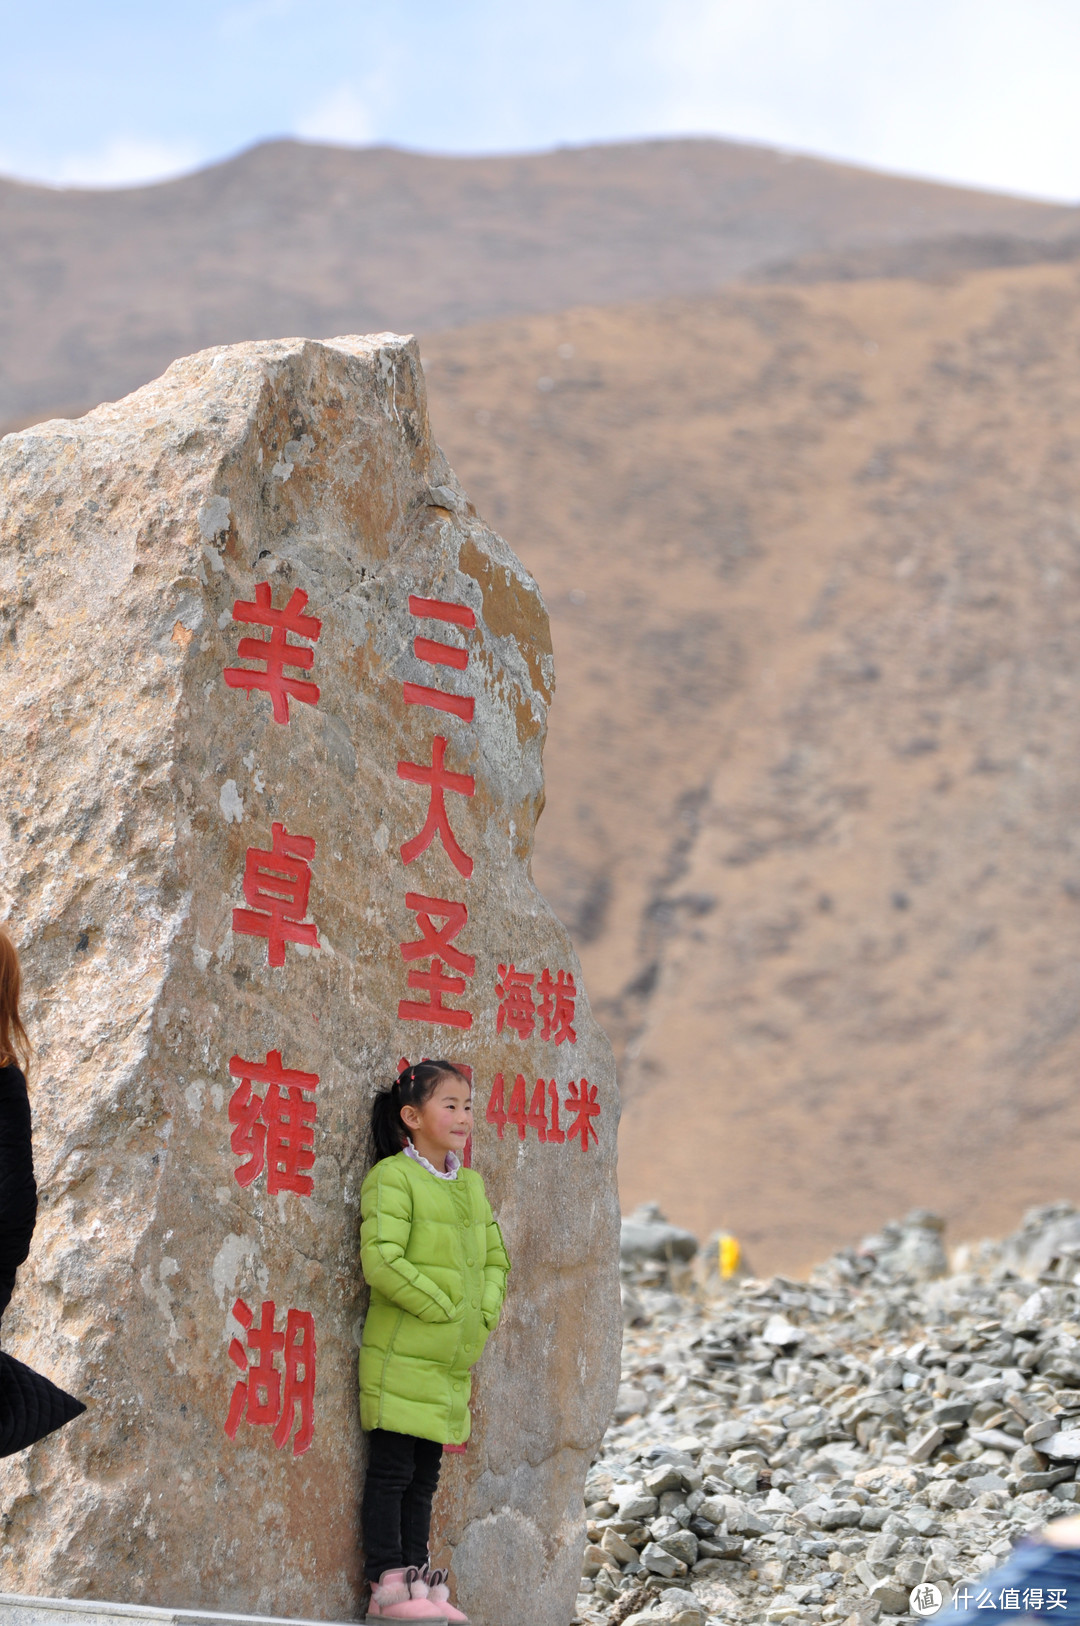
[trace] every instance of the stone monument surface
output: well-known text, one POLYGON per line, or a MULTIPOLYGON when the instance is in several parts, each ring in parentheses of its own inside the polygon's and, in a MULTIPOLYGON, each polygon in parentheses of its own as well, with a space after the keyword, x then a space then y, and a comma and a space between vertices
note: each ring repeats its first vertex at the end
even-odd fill
POLYGON ((365 1299, 357 1258, 370 1097, 405 1057, 450 1056, 473 1069, 476 1115, 471 1162, 482 1172, 513 1261, 505 1318, 477 1370, 469 1448, 445 1458, 433 1540, 435 1560, 452 1555, 459 1600, 478 1625, 566 1626, 581 1564, 581 1481, 608 1419, 619 1365, 615 1148, 618 1107, 611 1051, 591 1015, 569 938, 533 885, 528 860, 543 797, 541 753, 554 678, 546 614, 535 582, 474 511, 431 437, 416 343, 391 335, 241 344, 184 358, 155 383, 78 421, 51 421, 0 441, 0 908, 24 954, 41 1218, 3 1328, 4 1345, 89 1403, 85 1417, 0 1469, 1 1586, 6 1592, 325 1619, 354 1617, 362 1596, 357 1510, 364 1466, 355 1370, 365 1299))

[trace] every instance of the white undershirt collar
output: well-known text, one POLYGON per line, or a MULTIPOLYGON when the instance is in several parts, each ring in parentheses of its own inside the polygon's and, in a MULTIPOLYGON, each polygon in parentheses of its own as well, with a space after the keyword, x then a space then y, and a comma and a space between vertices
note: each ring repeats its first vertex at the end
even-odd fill
POLYGON ((456 1179, 458 1171, 461 1166, 460 1161, 452 1151, 448 1151, 446 1155, 446 1172, 437 1169, 417 1151, 411 1140, 407 1140, 403 1150, 406 1155, 420 1164, 437 1178, 444 1180, 452 1180, 456 1179))

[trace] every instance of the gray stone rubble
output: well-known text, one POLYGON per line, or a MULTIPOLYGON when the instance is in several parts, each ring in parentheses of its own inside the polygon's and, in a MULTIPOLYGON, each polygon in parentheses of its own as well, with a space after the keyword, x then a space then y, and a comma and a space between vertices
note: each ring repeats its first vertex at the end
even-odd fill
POLYGON ((721 1283, 709 1254, 687 1265, 685 1247, 653 1206, 630 1217, 623 1259, 625 1329, 622 1378, 614 1420, 586 1482, 587 1541, 576 1619, 585 1626, 726 1626, 739 1622, 870 1622, 907 1617, 910 1589, 929 1579, 947 1596, 999 1564, 1024 1532, 1075 1509, 1080 1443, 1080 1212, 1065 1202, 1030 1210, 1016 1235, 959 1249, 948 1264, 939 1219, 921 1210, 816 1267, 807 1280, 738 1278, 721 1283), (648 1247, 648 1226, 656 1226, 657 1248, 648 1247))

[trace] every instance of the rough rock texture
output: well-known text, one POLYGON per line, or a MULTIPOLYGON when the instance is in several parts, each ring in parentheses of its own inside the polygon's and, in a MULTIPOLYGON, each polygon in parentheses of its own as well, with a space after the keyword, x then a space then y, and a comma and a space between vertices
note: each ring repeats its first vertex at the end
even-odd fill
POLYGON ((403 1056, 450 1054, 474 1068, 478 1109, 472 1161, 483 1173, 514 1262, 505 1320, 478 1371, 472 1440, 465 1456, 449 1457, 437 1511, 436 1557, 453 1556, 460 1598, 475 1621, 566 1622, 576 1589, 583 1475, 609 1415, 618 1348, 615 1082, 608 1044, 590 1016, 570 942, 530 880, 532 832, 543 801, 541 751, 553 678, 546 614, 536 587, 505 544, 479 521, 429 434, 422 376, 414 343, 387 336, 242 345, 185 358, 153 385, 78 422, 50 422, 0 444, 3 758, 0 905, 23 951, 36 1062, 31 1081, 43 1213, 4 1328, 5 1343, 89 1402, 89 1415, 5 1470, 3 1590, 334 1618, 352 1616, 360 1602, 356 1515, 362 1467, 354 1366, 364 1301, 356 1251, 369 1099, 403 1056), (277 1389, 248 1390, 241 1299, 259 1320, 271 1300, 302 1391, 309 1331, 317 1339, 312 1440, 304 1451, 307 1410, 277 1389), (240 640, 272 635, 233 606, 257 603, 262 582, 274 609, 305 616, 288 640, 314 657, 278 698, 224 674, 268 669, 240 640), (280 1092, 237 1062, 266 1062, 319 1076, 287 1100, 294 1128, 314 1141, 307 1159, 270 1146, 259 1172, 259 1129, 285 1116, 280 1092), (405 865, 399 849, 424 830, 431 792, 418 776, 443 741, 454 783, 443 794, 450 825, 405 865), (429 1002, 438 933, 443 933, 447 1008, 473 1016, 468 1028, 399 1018, 400 1001, 429 1002), (497 1025, 496 980, 510 963, 533 978, 537 1022, 497 1025), (576 978, 575 1043, 542 1020, 541 974, 576 978), (269 902, 249 854, 273 847, 286 880, 269 902), (423 921, 406 894, 465 907, 431 914, 426 952, 405 960, 400 944, 423 946, 423 921), (596 1092, 598 1141, 583 1146, 571 1097, 596 1092), (511 1122, 502 1130, 484 1114, 499 1073, 511 1122), (407 701, 409 684, 459 697, 456 708, 407 701), (409 596, 457 605, 448 622, 409 596), (552 1138, 554 1096, 565 1140, 552 1138))

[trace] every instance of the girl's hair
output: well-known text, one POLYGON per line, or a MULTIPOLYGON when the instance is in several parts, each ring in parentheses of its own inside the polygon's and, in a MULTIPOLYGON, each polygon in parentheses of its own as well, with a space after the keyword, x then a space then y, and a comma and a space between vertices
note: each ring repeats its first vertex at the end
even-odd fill
POLYGON ((31 1048, 28 1036, 20 1016, 19 1003, 21 988, 21 974, 18 953, 12 938, 5 927, 0 926, 0 1065, 21 1064, 24 1069, 28 1066, 31 1048))
POLYGON ((441 1077, 452 1073, 468 1085, 468 1080, 457 1065, 447 1060, 426 1060, 404 1069, 389 1088, 378 1091, 373 1102, 371 1118, 371 1159, 373 1163, 401 1152, 409 1135, 400 1115, 404 1106, 422 1107, 435 1091, 441 1077))

